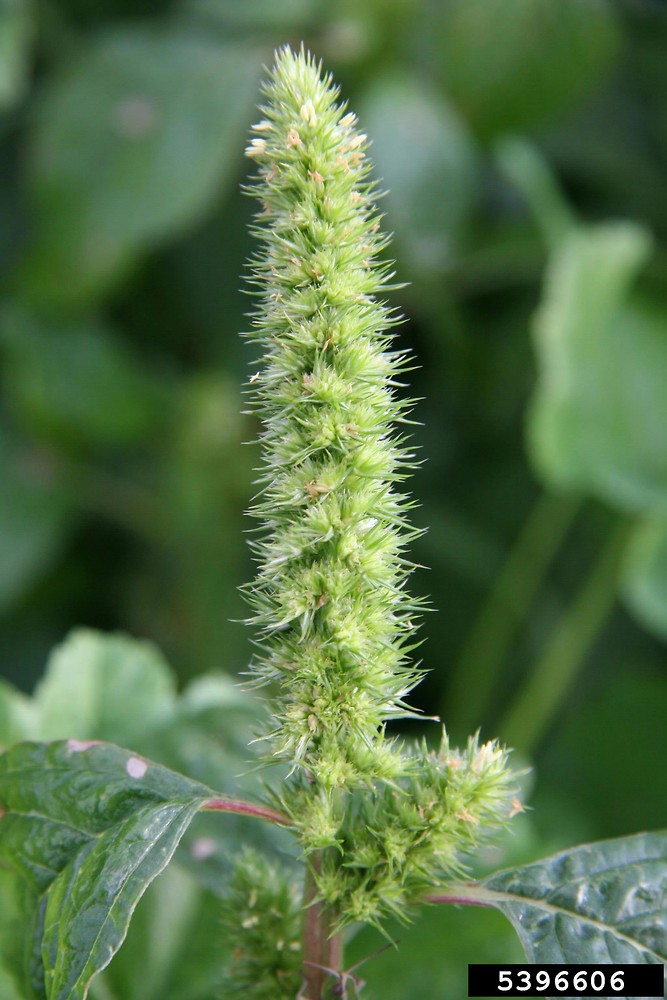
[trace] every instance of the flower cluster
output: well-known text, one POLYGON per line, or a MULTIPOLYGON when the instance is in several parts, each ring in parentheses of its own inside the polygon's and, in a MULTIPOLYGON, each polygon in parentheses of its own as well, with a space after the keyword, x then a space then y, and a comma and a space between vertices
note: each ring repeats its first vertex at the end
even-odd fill
MULTIPOLYGON (((400 920, 408 919, 412 905, 436 885, 464 874, 466 857, 522 807, 513 796, 514 776, 507 767, 507 752, 495 743, 480 744, 477 737, 471 738, 464 752, 451 748, 445 731, 438 750, 429 750, 425 743, 419 745, 411 756, 411 773, 394 785, 380 786, 374 795, 355 793, 348 802, 344 817, 324 855, 317 881, 320 895, 339 916, 339 926, 357 922, 379 923, 389 914, 400 920)), ((304 813, 301 822, 305 839, 311 829, 318 829, 316 797, 304 813)))
POLYGON ((385 722, 412 713, 404 700, 420 677, 410 660, 420 602, 409 597, 405 585, 412 567, 404 551, 417 534, 406 519, 411 502, 400 486, 414 464, 406 438, 396 428, 407 423, 411 403, 399 394, 408 359, 395 346, 391 330, 398 320, 380 296, 389 288, 390 272, 379 256, 384 247, 366 153, 367 142, 330 81, 308 55, 281 49, 265 90, 266 104, 247 151, 258 167, 252 191, 262 202, 255 231, 262 244, 253 269, 258 302, 251 336, 261 345, 262 365, 251 379, 254 409, 263 422, 260 494, 253 513, 262 523, 254 546, 259 565, 258 577, 247 590, 259 636, 260 653, 251 667, 256 681, 277 689, 271 753, 290 764, 293 773, 280 794, 280 807, 293 821, 306 854, 319 853, 310 870, 317 892, 337 928, 355 920, 379 923, 388 913, 406 917, 410 903, 424 896, 437 880, 460 873, 464 855, 510 814, 511 780, 504 750, 472 739, 464 753, 451 751, 445 737, 439 751, 405 751, 385 736, 385 722))
POLYGON ((225 950, 231 955, 224 977, 224 996, 231 1000, 251 997, 255 1000, 293 1000, 301 982, 302 947, 301 942, 301 907, 293 880, 254 851, 247 849, 237 857, 222 904, 221 924, 224 932, 225 950))
POLYGON ((280 694, 274 738, 274 754, 304 769, 324 789, 351 787, 397 776, 403 769, 403 759, 382 736, 385 721, 410 713, 404 699, 419 678, 405 657, 414 643, 415 617, 420 605, 404 589, 411 566, 403 550, 418 533, 405 522, 410 501, 399 489, 413 461, 405 440, 394 432, 394 424, 406 422, 410 403, 397 394, 407 357, 392 347, 395 316, 379 296, 388 286, 388 266, 377 258, 383 245, 366 156, 366 137, 356 129, 356 118, 337 102, 337 91, 310 57, 282 49, 266 89, 267 102, 247 151, 260 167, 253 190, 263 205, 255 232, 263 244, 253 270, 259 297, 252 336, 261 344, 264 363, 251 380, 256 410, 264 422, 262 492, 253 513, 263 521, 263 531, 255 546, 260 565, 258 577, 248 590, 263 651, 252 667, 259 682, 278 681, 280 694))

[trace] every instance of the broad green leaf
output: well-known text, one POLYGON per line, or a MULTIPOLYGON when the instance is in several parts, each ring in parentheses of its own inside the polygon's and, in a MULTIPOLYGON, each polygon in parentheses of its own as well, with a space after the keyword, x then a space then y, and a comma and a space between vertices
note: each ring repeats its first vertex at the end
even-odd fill
POLYGON ((610 6, 603 0, 450 0, 440 5, 439 13, 428 21, 429 37, 424 44, 432 44, 445 86, 475 130, 483 137, 496 136, 508 131, 523 130, 562 113, 598 84, 610 68, 617 50, 618 34, 610 6))
POLYGON ((667 503, 667 453, 664 448, 663 429, 667 422, 667 396, 663 390, 667 376, 667 324, 662 313, 642 302, 628 301, 628 287, 649 253, 649 241, 645 230, 631 223, 611 223, 573 232, 559 243, 548 266, 542 303, 534 326, 539 375, 537 389, 529 417, 529 445, 537 468, 551 486, 589 491, 617 506, 633 510, 650 509, 667 503))
POLYGON ((131 353, 106 327, 94 320, 69 324, 45 321, 27 311, 12 309, 5 314, 0 343, 3 349, 3 382, 9 404, 23 426, 42 439, 64 445, 116 446, 129 443, 135 444, 156 424, 163 401, 156 387, 141 370, 131 353))
POLYGON ((31 0, 0 0, 0 111, 10 107, 23 96, 27 83, 29 67, 30 45, 33 33, 33 13, 31 0))
POLYGON ((86 629, 76 629, 51 655, 45 676, 35 691, 39 723, 35 737, 47 740, 70 738, 107 740, 123 744, 134 749, 145 735, 165 720, 172 718, 175 707, 175 678, 158 650, 151 643, 139 641, 123 635, 107 635, 86 629))
POLYGON ((260 705, 227 676, 210 674, 197 678, 188 685, 178 700, 172 714, 164 717, 151 729, 146 728, 140 741, 140 750, 150 756, 156 756, 166 764, 224 792, 239 788, 239 772, 247 771, 250 754, 248 746, 261 715, 260 705))
POLYGON ((107 965, 125 937, 132 912, 147 887, 166 866, 197 810, 213 793, 204 786, 110 744, 72 739, 50 744, 20 743, 0 757, 0 802, 6 814, 0 820, 0 857, 23 875, 38 898, 32 961, 33 988, 46 1000, 84 1000, 92 977, 107 965))
POLYGON ((78 58, 69 59, 59 74, 49 79, 37 111, 31 157, 31 188, 37 235, 23 272, 27 293, 58 304, 78 302, 103 293, 145 247, 180 232, 204 214, 233 179, 255 92, 260 60, 241 47, 228 47, 209 35, 188 33, 175 27, 171 30, 127 29, 107 32, 90 41, 78 58))
POLYGON ((636 526, 630 539, 621 584, 624 597, 635 616, 650 629, 663 637, 667 637, 667 520, 663 514, 641 520, 636 526))
POLYGON ((0 686, 0 742, 8 743, 22 739, 98 739, 122 744, 222 791, 221 782, 238 789, 237 774, 248 767, 248 743, 262 712, 260 702, 244 691, 231 678, 223 674, 202 675, 191 682, 177 698, 175 675, 154 644, 121 634, 110 634, 78 627, 51 653, 44 676, 29 699, 8 684, 0 686))
MULTIPOLYGON (((175 713, 145 735, 136 745, 143 754, 216 789, 220 793, 257 799, 262 797, 267 775, 265 769, 257 767, 256 747, 249 745, 257 734, 262 711, 260 704, 225 675, 205 675, 191 682, 178 700, 175 713)), ((294 843, 290 835, 276 826, 231 814, 226 816, 223 824, 215 813, 205 812, 196 817, 183 839, 177 857, 179 863, 195 876, 199 883, 217 893, 225 891, 234 855, 241 845, 254 845, 260 850, 280 854, 285 859, 293 854, 294 843)), ((272 767, 272 783, 279 782, 281 772, 272 767)))
MULTIPOLYGON (((88 629, 75 629, 51 655, 45 675, 31 699, 0 681, 0 749, 24 739, 52 739, 105 740, 130 747, 132 751, 224 793, 258 798, 262 793, 262 778, 248 745, 256 731, 261 712, 260 703, 222 673, 197 677, 177 698, 174 675, 153 644, 122 635, 108 635, 88 629)), ((200 814, 184 836, 179 851, 179 861, 194 874, 199 883, 219 891, 226 885, 231 857, 240 844, 251 843, 262 849, 289 851, 292 845, 283 830, 236 815, 227 815, 223 824, 214 813, 200 814)))
POLYGON ((568 850, 534 864, 497 873, 483 881, 470 897, 497 907, 508 917, 518 934, 529 960, 535 963, 663 963, 667 961, 667 830, 594 843, 568 850))
POLYGON ((456 112, 439 93, 416 78, 392 74, 373 83, 359 101, 359 115, 364 128, 373 139, 373 157, 379 177, 388 190, 386 201, 388 227, 393 231, 401 247, 400 259, 417 277, 442 272, 455 253, 463 221, 469 209, 475 184, 476 161, 473 147, 465 126, 456 112))
POLYGON ((66 539, 72 518, 71 501, 60 486, 50 456, 37 450, 21 447, 0 429, 0 568, 0 609, 5 610, 22 598, 29 589, 52 565, 66 539))
POLYGON ((219 927, 221 903, 213 894, 202 890, 194 879, 176 864, 172 864, 149 888, 137 907, 126 940, 108 968, 91 985, 91 1000, 132 1000, 210 1000, 219 994, 223 971, 225 947, 219 927))
MULTIPOLYGON (((154 644, 120 634, 110 634, 78 627, 51 653, 45 673, 31 698, 23 694, 7 682, 0 681, 0 748, 25 739, 56 739, 103 740, 127 745, 130 749, 225 793, 257 791, 261 782, 248 747, 264 710, 258 700, 247 693, 231 678, 221 673, 203 675, 191 681, 177 697, 175 675, 154 644)), ((233 825, 237 818, 230 815, 229 823, 233 825)))
MULTIPOLYGON (((262 798, 266 771, 258 768, 254 750, 249 744, 257 734, 262 711, 259 702, 224 675, 205 675, 191 682, 178 700, 174 713, 136 740, 136 747, 141 753, 214 788, 220 793, 251 798, 262 798)), ((275 826, 232 814, 226 816, 223 824, 215 813, 204 812, 196 817, 183 839, 177 857, 180 864, 194 874, 199 883, 218 893, 225 891, 233 858, 240 845, 251 845, 271 853, 280 852, 285 859, 293 853, 294 844, 290 836, 275 826)), ((280 781, 273 768, 273 781, 280 781)))

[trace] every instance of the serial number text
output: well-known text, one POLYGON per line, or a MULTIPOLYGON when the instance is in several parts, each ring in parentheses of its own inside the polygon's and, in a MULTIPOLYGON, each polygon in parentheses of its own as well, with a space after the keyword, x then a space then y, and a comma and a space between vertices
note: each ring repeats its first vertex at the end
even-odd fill
POLYGON ((468 966, 468 997, 514 996, 524 994, 533 996, 543 994, 550 996, 585 997, 664 997, 664 966, 659 964, 613 965, 482 965, 468 966))

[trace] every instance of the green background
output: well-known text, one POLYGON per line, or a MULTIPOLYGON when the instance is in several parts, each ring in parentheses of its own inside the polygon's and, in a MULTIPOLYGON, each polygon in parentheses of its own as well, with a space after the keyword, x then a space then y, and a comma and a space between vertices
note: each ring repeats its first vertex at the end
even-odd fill
MULTIPOLYGON (((667 825, 667 672, 667 5, 647 0, 349 0, 152 0, 0 0, 0 257, 3 275, 0 338, 0 672, 28 692, 42 674, 49 649, 77 624, 153 639, 185 682, 208 671, 242 672, 252 651, 238 587, 254 573, 244 534, 257 454, 241 388, 253 370, 252 349, 240 339, 250 302, 238 284, 253 246, 246 230, 254 208, 239 189, 249 169, 242 152, 255 111, 261 74, 277 44, 305 42, 324 61, 370 137, 399 281, 408 283, 391 298, 407 318, 398 335, 417 359, 410 390, 418 397, 414 441, 424 462, 412 481, 417 523, 429 530, 414 549, 413 591, 432 597, 420 656, 430 672, 415 698, 427 715, 439 714, 458 741, 476 728, 507 740, 533 769, 526 785, 530 806, 512 838, 487 859, 489 866, 529 859, 578 842, 667 825)), ((408 996, 428 982, 445 938, 458 962, 508 960, 511 937, 497 914, 441 914, 400 935, 405 947, 375 962, 385 998, 408 996)), ((450 996, 464 995, 460 968, 442 972, 450 996)))

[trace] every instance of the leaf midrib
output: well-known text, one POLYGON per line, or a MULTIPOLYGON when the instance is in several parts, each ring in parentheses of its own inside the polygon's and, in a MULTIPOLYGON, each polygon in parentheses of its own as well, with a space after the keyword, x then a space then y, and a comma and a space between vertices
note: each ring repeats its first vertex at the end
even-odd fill
POLYGON ((558 906, 543 899, 520 895, 506 891, 493 890, 481 885, 472 885, 468 883, 459 887, 452 887, 453 893, 463 902, 469 901, 482 903, 500 908, 502 903, 512 903, 532 907, 547 913, 560 915, 589 925, 602 932, 609 933, 618 939, 643 952, 655 958, 658 963, 663 964, 667 961, 667 956, 662 956, 657 952, 621 931, 614 925, 604 923, 592 917, 558 906))

